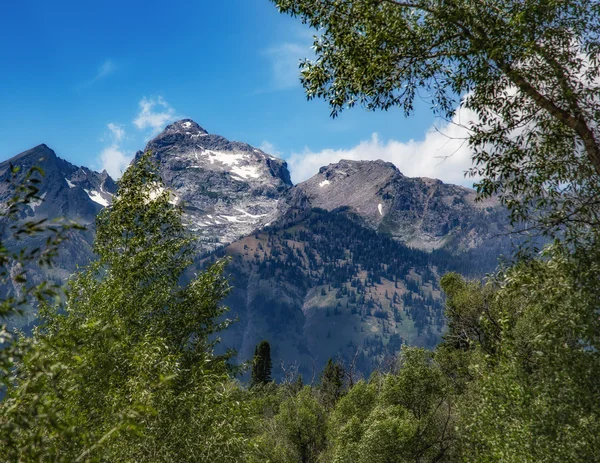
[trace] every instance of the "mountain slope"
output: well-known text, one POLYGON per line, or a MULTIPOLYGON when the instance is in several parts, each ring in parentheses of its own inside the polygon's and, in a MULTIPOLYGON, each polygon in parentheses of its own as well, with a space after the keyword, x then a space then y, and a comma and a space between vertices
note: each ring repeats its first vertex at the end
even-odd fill
POLYGON ((330 357, 340 356, 348 361, 358 354, 358 369, 367 375, 388 357, 396 354, 402 343, 432 348, 439 340, 444 326, 442 295, 439 286, 439 278, 448 271, 460 271, 468 276, 479 277, 494 268, 500 247, 489 253, 482 252, 479 262, 472 259, 480 254, 479 248, 457 256, 445 250, 428 252, 408 247, 389 236, 364 225, 364 219, 346 207, 329 212, 323 209, 311 209, 303 214, 284 217, 274 225, 229 245, 217 255, 230 255, 233 291, 226 302, 239 320, 223 337, 225 344, 239 350, 240 359, 250 359, 256 344, 264 338, 271 342, 276 374, 281 374, 280 363, 290 364, 296 362, 303 374, 310 375, 313 364, 318 372, 330 357))
POLYGON ((477 246, 485 239, 496 233, 502 221, 496 201, 475 202, 475 192, 465 187, 447 184, 435 179, 405 177, 392 163, 381 161, 343 161, 321 168, 318 174, 298 185, 290 192, 289 207, 317 207, 330 211, 342 207, 348 207, 362 218, 367 226, 381 231, 410 246, 426 250, 438 249, 451 244, 453 248, 468 249, 477 246))

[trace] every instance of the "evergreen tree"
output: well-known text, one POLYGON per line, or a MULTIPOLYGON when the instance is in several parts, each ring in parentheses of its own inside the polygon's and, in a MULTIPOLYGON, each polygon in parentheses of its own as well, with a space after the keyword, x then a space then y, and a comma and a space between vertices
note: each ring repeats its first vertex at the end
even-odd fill
POLYGON ((332 408, 342 395, 344 386, 344 370, 337 362, 333 362, 330 357, 321 375, 321 380, 319 388, 321 395, 322 402, 326 408, 332 408))
POLYGON ((272 369, 271 351, 270 344, 265 339, 257 345, 255 349, 252 368, 251 387, 262 384, 263 385, 272 381, 271 373, 272 369))

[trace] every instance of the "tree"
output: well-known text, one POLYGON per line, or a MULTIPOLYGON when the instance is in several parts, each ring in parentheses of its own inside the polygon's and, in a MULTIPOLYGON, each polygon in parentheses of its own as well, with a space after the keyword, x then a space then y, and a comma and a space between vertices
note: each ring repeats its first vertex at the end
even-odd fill
POLYGON ((17 364, 16 376, 0 412, 0 421, 45 411, 35 404, 40 396, 53 412, 54 428, 39 429, 35 423, 2 441, 0 449, 8 442, 16 451, 9 459, 16 461, 31 461, 37 457, 26 444, 37 435, 34 450, 50 461, 238 461, 246 442, 242 435, 245 425, 245 405, 238 402, 239 390, 229 378, 226 359, 213 354, 214 341, 209 337, 227 325, 227 321, 219 322, 226 310, 220 303, 230 288, 222 274, 225 261, 220 261, 185 284, 181 284, 194 252, 193 243, 181 221, 181 209, 171 204, 154 167, 145 155, 126 171, 119 183, 119 193, 111 206, 100 213, 94 247, 99 260, 69 281, 69 294, 64 304, 46 304, 40 311, 42 322, 32 338, 34 349, 17 364), (41 375, 35 365, 42 360, 46 368, 41 375), (67 440, 62 430, 70 431, 67 440))
POLYGON ((374 462, 442 462, 451 461, 456 452, 456 441, 454 429, 455 417, 452 411, 453 399, 447 386, 447 380, 430 352, 423 349, 405 348, 399 359, 399 367, 395 373, 373 375, 369 382, 359 381, 336 405, 330 416, 328 427, 330 443, 326 461, 367 463, 374 462))
POLYGON ((0 218, 0 284, 4 289, 11 288, 0 300, 0 380, 0 451, 5 459, 17 461, 20 455, 25 455, 31 460, 38 460, 47 455, 44 438, 45 434, 52 433, 69 440, 73 430, 62 428, 58 423, 58 414, 53 402, 38 393, 34 384, 30 385, 30 400, 27 408, 16 409, 11 401, 5 397, 5 392, 13 387, 18 366, 27 358, 32 376, 42 376, 46 382, 52 383, 57 374, 68 375, 64 363, 35 355, 48 347, 42 343, 36 343, 17 332, 9 330, 5 322, 11 318, 21 316, 24 310, 36 304, 64 296, 63 288, 48 281, 34 282, 29 273, 31 266, 51 267, 60 249, 60 244, 71 237, 74 230, 82 230, 82 226, 59 219, 52 221, 45 219, 30 220, 26 208, 44 199, 39 194, 39 185, 44 174, 43 170, 35 166, 23 173, 19 167, 12 167, 6 172, 8 197, 4 196, 0 218))
POLYGON ((574 462, 599 460, 600 406, 597 400, 600 390, 597 379, 600 374, 600 322, 597 315, 597 305, 600 295, 597 279, 600 257, 597 253, 566 250, 558 245, 547 249, 539 260, 524 261, 492 278, 485 284, 461 281, 458 276, 444 277, 443 284, 448 296, 450 323, 449 334, 436 353, 436 360, 450 379, 457 396, 457 427, 464 460, 488 462, 574 462))
POLYGON ((271 353, 270 344, 265 339, 256 346, 253 359, 251 379, 251 386, 264 385, 272 381, 271 375, 272 367, 271 353))
POLYGON ((401 107, 407 115, 413 112, 415 97, 425 92, 434 114, 450 119, 454 116, 460 98, 464 119, 468 119, 468 142, 474 153, 474 166, 470 174, 482 176, 476 187, 481 197, 496 195, 510 210, 513 221, 527 220, 549 235, 562 237, 575 242, 586 241, 589 229, 599 226, 600 138, 596 122, 600 116, 600 34, 600 4, 586 0, 545 1, 490 0, 479 2, 464 0, 437 1, 428 0, 273 0, 281 12, 297 17, 319 31, 314 40, 315 60, 302 62, 301 79, 309 98, 324 98, 330 103, 333 117, 345 108, 360 104, 371 110, 401 107))
POLYGON ((307 463, 317 463, 327 443, 326 436, 327 412, 315 396, 311 387, 305 386, 295 395, 282 402, 277 415, 264 421, 262 426, 264 431, 257 438, 255 442, 255 450, 249 456, 250 462, 257 462, 290 463, 294 462, 307 463))
POLYGON ((321 396, 321 400, 326 408, 331 409, 343 394, 344 384, 344 371, 340 364, 333 362, 330 357, 321 375, 319 389, 321 396))

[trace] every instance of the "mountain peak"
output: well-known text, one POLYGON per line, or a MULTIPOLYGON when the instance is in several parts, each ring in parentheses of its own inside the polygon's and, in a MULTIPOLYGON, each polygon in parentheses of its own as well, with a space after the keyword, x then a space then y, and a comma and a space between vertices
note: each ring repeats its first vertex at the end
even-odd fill
POLYGON ((375 171, 381 173, 385 172, 389 174, 403 176, 396 166, 393 163, 384 161, 380 159, 376 160, 351 160, 344 159, 320 168, 319 174, 328 174, 338 173, 345 174, 348 176, 359 173, 375 171))
POLYGON ((0 165, 6 165, 10 164, 21 165, 24 167, 31 167, 34 165, 38 165, 41 163, 46 163, 51 160, 55 160, 57 157, 55 152, 45 144, 40 144, 13 157, 8 160, 1 163, 0 165))
POLYGON ((171 134, 178 133, 188 135, 207 135, 208 133, 206 130, 194 121, 191 119, 188 118, 180 120, 168 125, 159 137, 164 134, 171 134))

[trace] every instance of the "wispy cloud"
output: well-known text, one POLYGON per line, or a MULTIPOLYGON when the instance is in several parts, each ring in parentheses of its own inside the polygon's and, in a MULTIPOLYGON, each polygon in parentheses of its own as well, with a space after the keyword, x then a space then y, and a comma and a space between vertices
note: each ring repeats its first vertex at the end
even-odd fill
POLYGON ((276 149, 276 148, 273 144, 268 141, 264 140, 259 147, 263 152, 276 156, 281 157, 282 153, 276 149))
POLYGON ((102 80, 103 80, 111 75, 116 71, 117 67, 115 63, 111 60, 107 59, 99 66, 94 77, 87 81, 81 84, 80 87, 87 87, 92 85, 102 80))
POLYGON ((165 125, 178 117, 176 111, 159 95, 154 98, 142 98, 139 102, 139 110, 132 123, 134 128, 140 131, 150 129, 150 133, 139 133, 135 130, 133 134, 128 135, 124 126, 111 122, 106 125, 107 131, 102 138, 106 145, 98 155, 97 166, 107 171, 114 179, 120 178, 133 158, 134 152, 124 147, 134 143, 139 143, 140 136, 151 137, 161 131, 165 125))
POLYGON ((102 169, 107 171, 112 178, 116 179, 120 178, 133 158, 133 156, 124 152, 119 145, 112 145, 102 150, 99 157, 100 164, 102 169))
POLYGON ((157 134, 164 128, 167 123, 177 119, 176 111, 160 96, 156 98, 148 98, 144 97, 139 103, 139 111, 133 123, 138 129, 142 130, 150 128, 153 135, 157 134))
POLYGON ((303 181, 315 174, 321 166, 337 162, 343 159, 354 160, 374 160, 379 159, 391 162, 397 166, 403 174, 412 177, 426 177, 437 178, 450 183, 460 184, 471 187, 474 179, 465 177, 463 173, 472 166, 472 152, 467 143, 469 121, 475 120, 475 114, 462 109, 456 113, 453 120, 438 127, 432 126, 425 135, 424 139, 419 141, 411 140, 404 142, 393 140, 382 141, 375 132, 369 140, 363 141, 349 149, 326 149, 316 152, 306 148, 302 153, 294 153, 287 159, 294 183, 303 181))
POLYGON ((109 131, 109 135, 108 139, 111 144, 103 149, 99 156, 99 162, 101 169, 105 169, 109 174, 112 177, 116 179, 121 177, 121 176, 133 158, 133 154, 127 153, 121 145, 126 135, 125 129, 121 126, 110 122, 107 126, 109 131))
POLYGON ((300 85, 300 71, 299 67, 301 60, 307 57, 310 53, 310 49, 307 45, 296 43, 287 42, 269 48, 264 52, 270 63, 271 75, 271 81, 269 90, 283 90, 292 88, 300 85))
POLYGON ((122 128, 123 127, 113 123, 109 123, 107 126, 111 133, 115 141, 118 142, 122 141, 125 135, 125 130, 122 128))

